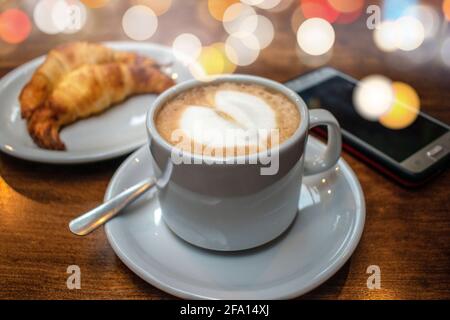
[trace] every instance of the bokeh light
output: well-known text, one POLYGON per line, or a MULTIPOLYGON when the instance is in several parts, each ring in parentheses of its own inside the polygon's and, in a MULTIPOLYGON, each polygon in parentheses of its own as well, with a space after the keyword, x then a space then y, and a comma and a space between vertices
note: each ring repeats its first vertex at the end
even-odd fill
POLYGON ((149 7, 153 11, 155 15, 159 16, 167 12, 170 8, 172 4, 172 0, 134 0, 131 2, 135 5, 143 5, 149 7))
POLYGON ((448 38, 443 41, 441 49, 441 57, 444 64, 448 67, 450 67, 450 38, 448 38))
POLYGON ((240 66, 244 66, 248 65, 252 63, 258 58, 260 50, 259 49, 259 42, 257 38, 252 34, 248 34, 244 37, 242 36, 230 35, 227 39, 225 43, 225 48, 226 54, 229 60, 233 63, 240 66))
POLYGON ((249 5, 254 6, 262 3, 265 0, 241 0, 241 2, 246 4, 249 5))
POLYGON ((279 5, 279 3, 283 0, 263 0, 261 1, 257 0, 253 0, 258 2, 260 2, 256 4, 257 7, 263 9, 271 9, 279 5))
POLYGON ((374 31, 374 39, 375 43, 382 51, 391 52, 399 49, 405 51, 411 51, 416 49, 422 45, 425 39, 425 29, 420 20, 412 16, 403 16, 394 21, 387 20, 380 23, 374 31))
POLYGON ((52 13, 55 6, 58 0, 40 0, 36 5, 33 12, 33 18, 34 22, 39 30, 45 33, 50 34, 56 34, 62 31, 58 27, 54 22, 52 17, 52 13))
POLYGON ((100 8, 104 6, 110 2, 110 0, 81 0, 82 3, 90 8, 100 8))
POLYGON ((362 8, 364 4, 364 0, 328 0, 328 3, 336 10, 342 13, 349 13, 353 12, 358 11, 362 8))
POLYGON ((443 12, 447 20, 450 21, 450 0, 444 0, 442 6, 443 12))
POLYGON ((234 73, 237 67, 228 57, 226 53, 226 47, 225 43, 221 42, 220 42, 210 45, 220 51, 221 55, 222 53, 223 63, 223 73, 227 74, 234 73))
POLYGON ((339 12, 331 6, 327 0, 300 0, 300 6, 304 17, 308 19, 309 18, 321 18, 331 23, 335 22, 339 16, 339 12))
POLYGON ((357 112, 364 118, 371 121, 377 120, 390 109, 394 100, 394 93, 391 81, 386 77, 379 75, 372 75, 362 79, 355 88, 353 95, 353 102, 357 112))
POLYGON ((23 42, 29 35, 31 31, 32 26, 29 18, 26 13, 19 9, 13 9, 9 9, 0 14, 0 38, 4 41, 11 44, 15 44, 23 42))
POLYGON ((122 26, 124 31, 126 35, 132 39, 137 41, 141 41, 149 39, 155 32, 157 28, 158 24, 157 17, 151 8, 143 5, 135 5, 128 9, 125 13, 122 19, 122 26))
POLYGON ((223 21, 224 19, 224 14, 225 12, 230 6, 239 2, 239 0, 208 0, 208 8, 209 12, 213 18, 219 21, 223 21))
POLYGON ((299 1, 297 0, 282 0, 278 5, 270 9, 267 9, 271 12, 275 12, 276 13, 284 11, 290 7, 293 3, 299 1))
POLYGON ((423 26, 421 22, 416 18, 409 16, 405 16, 396 20, 395 25, 395 31, 397 39, 397 47, 402 50, 406 51, 410 51, 415 49, 419 47, 423 42, 425 38, 425 31, 423 26))
POLYGON ((301 24, 297 32, 297 41, 301 49, 305 52, 311 55, 322 55, 329 51, 332 47, 334 43, 335 39, 335 33, 333 28, 329 22, 323 19, 319 18, 312 18, 308 19, 301 24))
POLYGON ((364 0, 300 0, 300 7, 305 18, 313 18, 315 17, 324 19, 331 23, 345 24, 349 24, 357 20, 362 15, 364 7, 364 0))
POLYGON ((83 28, 86 23, 87 17, 86 6, 78 0, 61 0, 55 2, 51 11, 51 19, 54 24, 59 31, 65 33, 70 34, 75 33, 79 31, 83 28))
POLYGON ((393 21, 405 15, 404 13, 408 8, 409 7, 423 1, 415 0, 388 0, 382 2, 382 11, 383 19, 389 20, 393 20, 393 21))
POLYGON ((173 52, 176 58, 188 64, 196 60, 199 56, 202 50, 202 45, 200 40, 195 35, 188 33, 184 33, 177 36, 173 42, 172 47, 173 52))
POLYGON ((223 56, 219 49, 212 46, 208 46, 203 48, 198 59, 199 64, 201 65, 206 74, 210 76, 213 75, 217 75, 222 73, 224 69, 224 63, 223 56))
POLYGON ((404 15, 413 17, 419 20, 424 28, 426 38, 430 38, 435 36, 439 30, 440 24, 440 19, 438 14, 435 9, 430 6, 420 4, 422 5, 416 5, 410 6, 405 10, 404 15))
MULTIPOLYGON (((274 28, 272 23, 269 19, 264 16, 260 15, 252 15, 243 20, 243 25, 248 26, 244 29, 252 30, 253 25, 256 25, 253 32, 249 32, 256 36, 258 40, 259 44, 259 49, 263 49, 270 45, 274 37, 274 28), (252 21, 246 21, 250 19, 252 21)), ((236 33, 237 36, 241 35, 246 36, 246 32, 236 33)), ((253 49, 258 49, 257 47, 253 49)))
POLYGON ((257 19, 248 19, 252 16, 256 16, 255 10, 251 7, 247 5, 241 3, 237 3, 228 7, 225 12, 223 16, 223 24, 226 31, 230 34, 234 34, 239 33, 243 34, 252 33, 256 29, 257 25, 257 19))
POLYGON ((381 50, 387 52, 392 52, 397 50, 397 36, 395 30, 396 26, 394 21, 387 20, 380 23, 374 31, 373 35, 374 37, 374 41, 377 47, 381 50))
POLYGON ((201 81, 209 81, 222 74, 233 73, 237 67, 227 58, 225 51, 225 43, 215 43, 213 44, 202 48, 201 52, 196 62, 190 65, 190 70, 193 76, 197 79, 201 81))
POLYGON ((414 122, 418 115, 420 108, 420 100, 418 95, 414 89, 408 84, 400 82, 393 82, 392 86, 394 94, 394 101, 387 113, 383 114, 379 119, 380 123, 387 128, 396 130, 406 128, 414 122))

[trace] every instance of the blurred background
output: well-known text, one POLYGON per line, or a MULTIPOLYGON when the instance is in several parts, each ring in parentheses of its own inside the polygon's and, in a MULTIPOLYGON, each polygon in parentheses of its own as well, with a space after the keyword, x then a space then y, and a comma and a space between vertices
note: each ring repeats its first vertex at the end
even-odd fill
MULTIPOLYGON (((203 72, 193 74, 201 79, 205 74, 238 73, 255 74, 283 82, 321 66, 331 66, 374 86, 378 97, 394 93, 397 99, 411 107, 392 121, 400 128, 408 126, 420 110, 450 124, 450 0, 379 0, 66 0, 0 0, 0 77, 20 65, 47 52, 56 46, 71 41, 134 41, 158 43, 173 48, 176 55, 186 57, 186 64, 201 64, 203 72)), ((104 233, 98 232, 83 241, 75 241, 67 229, 67 222, 78 212, 83 212, 98 205, 110 178, 123 158, 86 166, 58 166, 30 163, 1 155, 0 164, 0 253, 1 296, 23 298, 145 298, 170 297, 143 283, 125 267, 109 248, 104 233), (75 262, 83 267, 83 290, 65 290, 66 266, 75 262)), ((425 298, 440 299, 449 296, 449 172, 435 183, 416 191, 407 190, 392 183, 345 153, 344 157, 356 172, 364 190, 368 214, 363 238, 351 260, 338 274, 305 298, 380 299, 425 298), (366 290, 367 266, 380 265, 383 271, 382 290, 366 290)))
POLYGON ((196 62, 202 66, 202 73, 192 71, 194 76, 201 79, 205 75, 240 72, 259 75, 283 82, 316 67, 329 65, 373 85, 379 94, 390 94, 384 88, 392 87, 397 99, 413 107, 413 113, 396 120, 399 126, 406 126, 414 120, 414 114, 421 109, 445 122, 450 123, 450 113, 446 112, 450 99, 450 31, 448 25, 450 21, 450 0, 388 0, 382 1, 348 0, 115 0, 62 0, 14 1, 0 0, 0 75, 62 43, 75 40, 98 41, 118 40, 152 42, 163 44, 172 47, 175 53, 188 59, 187 64, 196 62), (381 76, 374 81, 373 75, 381 76))

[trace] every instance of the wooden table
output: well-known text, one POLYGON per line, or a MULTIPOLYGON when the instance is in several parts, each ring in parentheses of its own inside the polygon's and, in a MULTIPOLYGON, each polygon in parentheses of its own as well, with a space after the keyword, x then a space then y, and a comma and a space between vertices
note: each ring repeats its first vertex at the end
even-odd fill
MULTIPOLYGON (((118 259, 109 245, 102 229, 83 239, 72 235, 67 228, 68 221, 80 213, 101 203, 108 181, 125 157, 90 165, 60 166, 32 163, 0 154, 0 298, 49 299, 169 299, 173 297, 146 283, 133 273, 118 259), (66 286, 66 267, 74 264, 79 265, 82 272, 82 290, 68 290, 66 286)), ((415 191, 407 190, 393 183, 344 152, 343 156, 357 174, 365 194, 367 211, 366 225, 361 242, 352 257, 339 272, 324 284, 303 297, 317 299, 450 299, 450 170, 423 188, 415 191), (369 265, 378 265, 381 269, 381 290, 369 290, 366 285, 367 277, 366 270, 369 265)), ((329 64, 357 78, 376 73, 384 74, 394 80, 406 82, 413 86, 421 96, 422 110, 450 124, 450 68, 446 69, 437 57, 428 62, 416 65, 410 63, 400 54, 388 54, 377 50, 363 18, 350 25, 336 25, 336 43, 329 64)), ((92 41, 126 39, 121 27, 121 17, 127 6, 125 1, 116 2, 108 7, 90 11, 86 28, 74 35, 45 35, 34 27, 31 37, 15 48, 0 42, 0 71, 2 75, 28 60, 44 53, 56 44, 79 39, 92 41)), ((262 52, 257 62, 238 71, 267 77, 282 82, 310 69, 298 56, 296 38, 290 27, 291 8, 283 12, 267 14, 276 26, 276 37, 271 46, 262 52)), ((225 34, 220 24, 207 15, 206 1, 174 1, 171 9, 159 19, 159 29, 150 41, 170 45, 176 35, 183 32, 191 32, 199 36, 204 44, 225 40, 225 34)), ((15 4, 11 1, 0 3, 0 11, 15 4)), ((438 6, 441 1, 431 1, 438 6)))

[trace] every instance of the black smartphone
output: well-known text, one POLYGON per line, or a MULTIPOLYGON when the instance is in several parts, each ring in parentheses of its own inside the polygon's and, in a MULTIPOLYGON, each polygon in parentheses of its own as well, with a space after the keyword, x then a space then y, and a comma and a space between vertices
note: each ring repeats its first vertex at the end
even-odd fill
MULTIPOLYGON (((333 68, 324 67, 300 76, 287 82, 286 86, 297 92, 307 104, 309 108, 323 108, 329 110, 337 119, 341 125, 344 145, 344 149, 404 186, 419 186, 441 171, 447 168, 450 157, 450 127, 446 124, 439 121, 421 112, 411 124, 401 129, 389 129, 378 122, 367 120, 358 113, 353 104, 353 92, 358 84, 357 80, 333 68)), ((327 135, 325 130, 319 128, 315 131, 321 135, 327 135)))

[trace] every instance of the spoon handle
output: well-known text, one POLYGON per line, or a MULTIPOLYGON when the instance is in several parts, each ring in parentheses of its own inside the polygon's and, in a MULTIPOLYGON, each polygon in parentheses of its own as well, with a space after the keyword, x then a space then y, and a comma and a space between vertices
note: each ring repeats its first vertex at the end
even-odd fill
POLYGON ((97 207, 76 218, 69 223, 69 228, 72 233, 82 236, 89 234, 89 233, 105 223, 115 216, 123 209, 140 197, 141 195, 145 193, 155 185, 155 181, 153 178, 149 178, 127 189, 111 199, 97 207))

